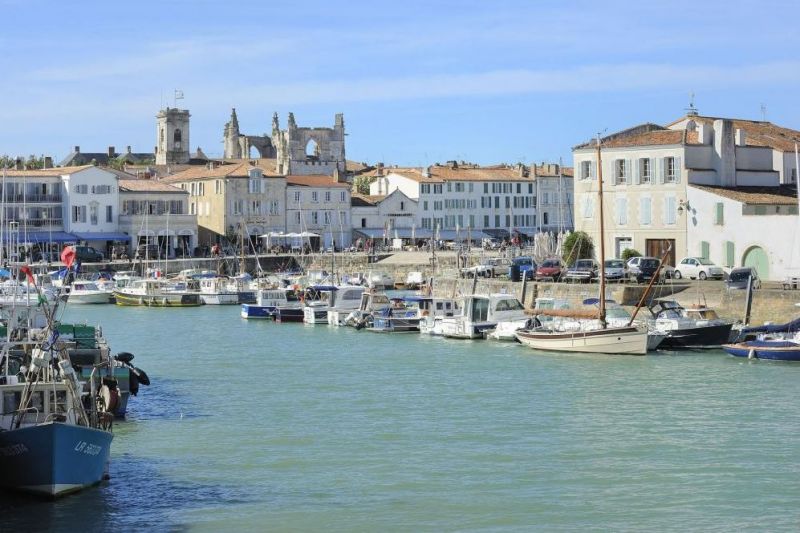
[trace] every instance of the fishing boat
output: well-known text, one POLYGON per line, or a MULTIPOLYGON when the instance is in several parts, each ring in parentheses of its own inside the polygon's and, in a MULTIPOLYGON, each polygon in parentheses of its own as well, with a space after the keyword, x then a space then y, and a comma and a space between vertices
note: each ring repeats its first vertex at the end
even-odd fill
POLYGON ((382 333, 415 333, 419 332, 419 326, 421 318, 420 312, 420 308, 416 305, 414 300, 405 301, 404 298, 392 298, 390 306, 375 312, 372 315, 372 325, 366 329, 368 331, 382 333))
MULTIPOLYGON (((561 331, 552 325, 535 327, 518 331, 514 334, 521 343, 533 349, 547 352, 625 354, 638 355, 646 355, 648 347, 648 333, 646 328, 633 325, 633 316, 628 324, 619 326, 610 325, 607 320, 606 297, 606 274, 604 268, 599 268, 599 286, 598 309, 580 313, 581 310, 564 310, 560 313, 550 312, 564 316, 572 316, 576 318, 597 319, 600 328, 589 330, 583 329, 576 331, 561 331)), ((601 142, 598 135, 597 144, 597 153, 599 221, 599 264, 605 264, 605 239, 601 142)))
MULTIPOLYGON (((0 420, 0 486, 8 489, 28 492, 47 497, 58 497, 101 482, 107 475, 112 438, 113 413, 119 398, 119 391, 113 378, 100 378, 101 365, 93 367, 88 383, 83 382, 71 362, 66 341, 62 339, 54 321, 55 307, 51 310, 45 300, 45 327, 22 337, 11 333, 19 330, 16 323, 10 323, 0 351, 0 393, 3 399, 3 409, 0 420)), ((29 268, 26 273, 32 279, 29 268)))
POLYGON ((124 306, 169 307, 192 307, 202 305, 199 292, 195 291, 177 289, 169 282, 163 279, 148 278, 132 280, 127 286, 116 288, 113 293, 117 305, 124 306))
POLYGON ((111 302, 113 291, 102 289, 93 281, 85 281, 77 280, 68 287, 67 295, 69 303, 74 304, 107 304, 111 302))
POLYGON ((517 298, 508 294, 499 293, 488 295, 472 295, 464 297, 462 306, 463 313, 442 319, 441 324, 442 335, 449 338, 466 339, 484 338, 489 331, 496 329, 499 322, 508 322, 509 326, 503 326, 502 331, 512 328, 511 323, 521 320, 523 324, 530 318, 524 313, 524 308, 517 298))
POLYGON ((343 326, 348 316, 356 310, 360 308, 363 296, 368 289, 362 285, 340 285, 326 313, 327 324, 337 326, 343 326))
POLYGON ((728 342, 730 337, 733 321, 720 319, 714 310, 704 305, 698 305, 686 308, 673 301, 659 301, 650 307, 653 318, 649 323, 650 329, 665 336, 660 347, 667 349, 700 348, 718 347, 728 342))
POLYGON ((303 310, 302 303, 296 291, 292 288, 270 288, 266 289, 259 289, 256 295, 256 304, 241 304, 241 317, 249 319, 272 319, 277 321, 290 322, 302 322, 303 318, 303 310))
POLYGON ((418 297, 409 297, 406 299, 416 298, 420 309, 421 319, 419 325, 421 334, 437 336, 443 335, 442 324, 443 319, 452 317, 460 314, 461 310, 456 299, 441 298, 437 298, 429 296, 420 296, 418 297))
POLYGON ((199 286, 200 298, 204 304, 211 305, 229 305, 238 304, 240 300, 240 296, 238 291, 232 289, 230 280, 226 277, 213 277, 199 278, 199 286))

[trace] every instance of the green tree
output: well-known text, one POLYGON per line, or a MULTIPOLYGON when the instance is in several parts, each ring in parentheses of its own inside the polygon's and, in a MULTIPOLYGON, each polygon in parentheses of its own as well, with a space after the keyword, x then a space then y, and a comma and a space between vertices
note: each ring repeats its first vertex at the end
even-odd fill
POLYGON ((576 231, 569 234, 564 241, 562 245, 562 258, 566 264, 570 264, 578 259, 585 259, 594 257, 594 246, 591 238, 587 233, 580 231, 576 231))
POLYGON ((367 175, 361 175, 355 177, 353 181, 353 185, 356 192, 360 194, 369 195, 369 187, 371 183, 375 181, 376 177, 367 175))
POLYGON ((639 251, 629 248, 625 248, 627 249, 624 249, 621 255, 621 259, 626 262, 631 258, 634 257, 641 257, 642 255, 639 251))

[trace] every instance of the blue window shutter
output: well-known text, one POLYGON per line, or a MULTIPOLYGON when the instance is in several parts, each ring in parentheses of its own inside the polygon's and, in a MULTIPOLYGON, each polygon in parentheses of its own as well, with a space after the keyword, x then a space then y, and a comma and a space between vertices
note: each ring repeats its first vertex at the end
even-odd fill
POLYGON ((675 183, 680 183, 681 179, 681 157, 675 157, 674 161, 675 169, 675 183))

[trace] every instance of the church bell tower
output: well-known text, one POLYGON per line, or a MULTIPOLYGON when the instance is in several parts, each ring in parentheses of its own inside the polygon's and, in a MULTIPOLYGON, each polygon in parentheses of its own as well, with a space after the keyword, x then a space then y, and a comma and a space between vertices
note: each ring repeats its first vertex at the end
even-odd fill
POLYGON ((163 109, 156 115, 157 125, 156 164, 184 164, 189 162, 190 156, 189 129, 190 114, 187 110, 168 108, 163 109))

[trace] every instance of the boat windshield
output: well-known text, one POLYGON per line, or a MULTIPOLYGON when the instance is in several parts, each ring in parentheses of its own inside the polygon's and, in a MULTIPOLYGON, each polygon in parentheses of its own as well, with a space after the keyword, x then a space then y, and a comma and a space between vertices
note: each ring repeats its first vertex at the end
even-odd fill
POLYGON ((498 301, 495 308, 496 311, 509 311, 522 310, 524 309, 522 305, 518 300, 509 298, 498 301))

